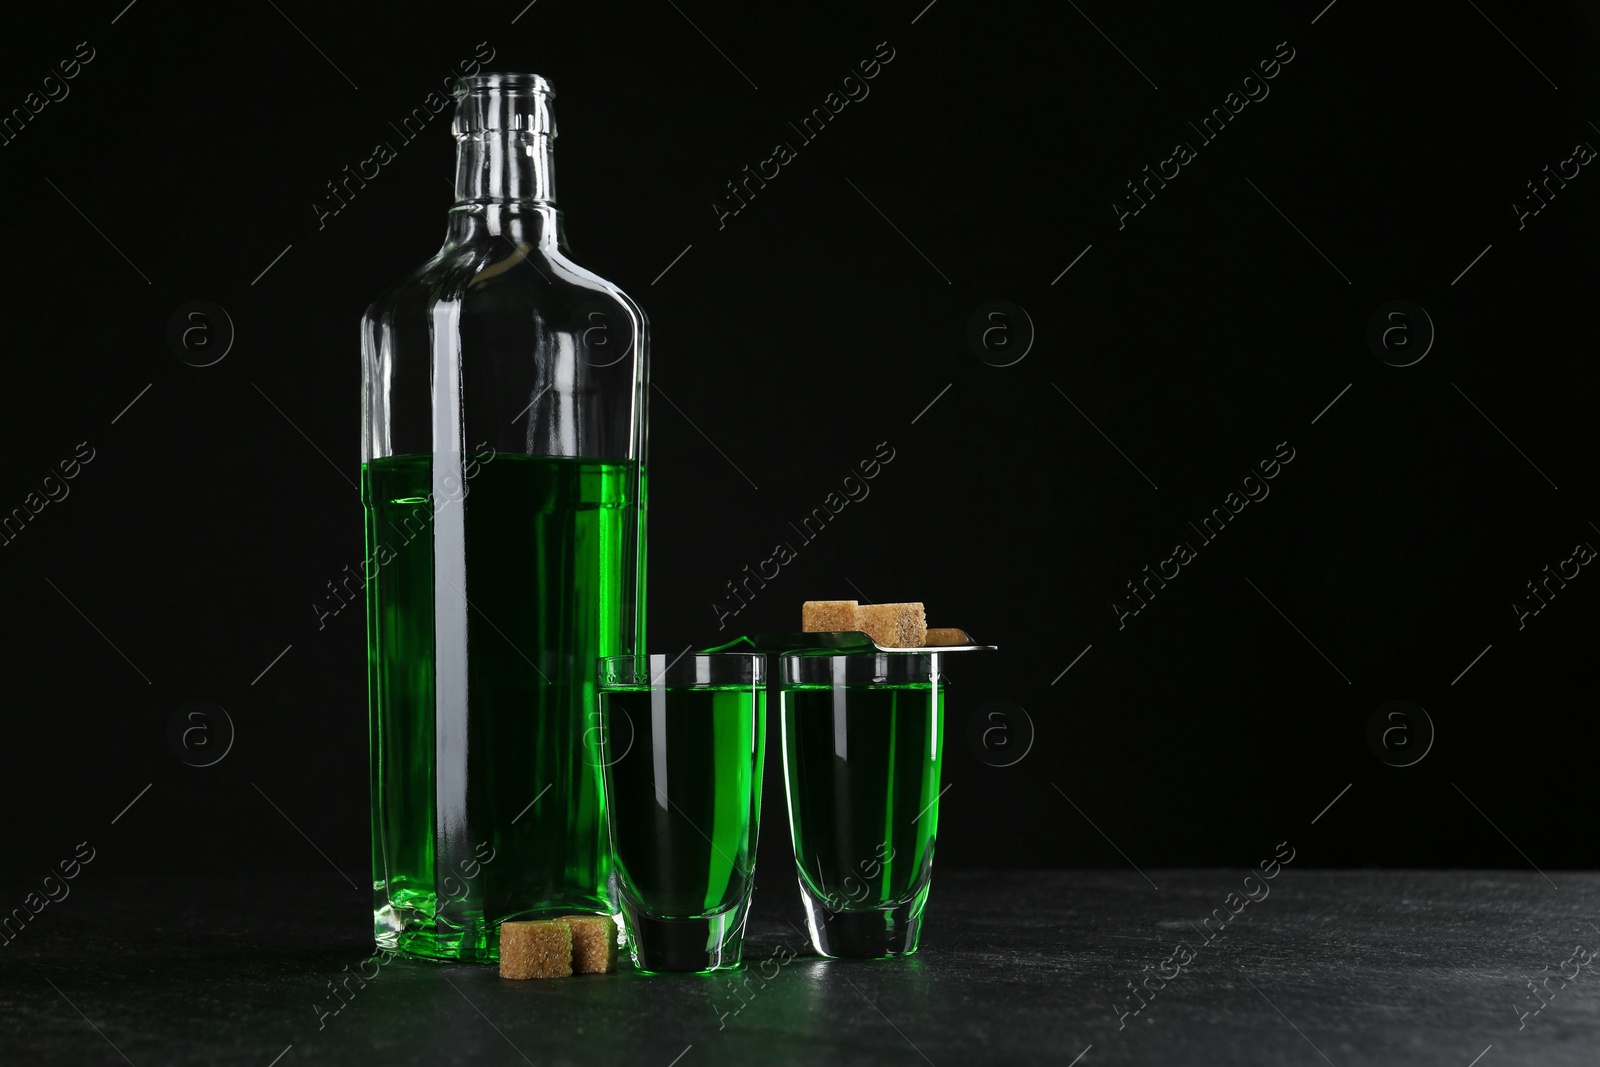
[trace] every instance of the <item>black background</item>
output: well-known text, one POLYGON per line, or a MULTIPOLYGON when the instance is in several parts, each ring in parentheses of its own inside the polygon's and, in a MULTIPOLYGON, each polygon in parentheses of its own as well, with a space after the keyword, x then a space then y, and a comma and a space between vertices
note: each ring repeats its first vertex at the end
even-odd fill
MULTIPOLYGON (((357 319, 369 299, 438 247, 453 165, 446 113, 319 229, 316 201, 485 42, 495 69, 539 71, 557 87, 557 189, 576 259, 632 293, 653 321, 649 638, 655 652, 795 626, 803 598, 923 599, 933 624, 963 626, 1001 651, 952 661, 940 866, 1253 865, 1332 801, 1302 865, 1592 867, 1593 584, 1587 568, 1519 630, 1512 599, 1583 540, 1600 546, 1592 464, 1594 242, 1600 181, 1587 166, 1520 230, 1511 203, 1582 141, 1594 145, 1596 12, 1581 5, 1311 3, 997 8, 953 0, 760 8, 679 4, 308 5, 298 0, 202 6, 118 1, 7 13, 0 53, 0 107, 9 113, 85 40, 95 58, 0 151, 5 223, 1 508, 10 512, 83 440, 96 458, 0 552, 7 870, 24 877, 91 839, 121 870, 250 871, 343 890, 329 863, 359 882, 368 864, 364 627, 359 604, 319 624, 312 604, 361 556, 357 319), (1255 502, 1121 630, 1110 602, 1285 440, 1296 455, 1255 502), (896 459, 725 631, 711 605, 883 441, 896 459), (712 200, 882 43, 895 57, 795 161, 720 229, 712 200), (237 334, 227 358, 205 369, 181 363, 165 338, 173 311, 196 298, 226 307, 237 334), (175 708, 197 698, 225 707, 238 734, 225 760, 204 769, 179 762, 166 735, 175 708), (1393 368, 1367 344, 1368 317, 1398 298, 1426 308, 1438 337, 1421 363, 1393 368), (991 367, 966 342, 973 310, 997 298, 1025 307, 1038 335, 1021 363, 991 367), (1366 741, 1373 711, 1398 698, 1426 708, 1438 736, 1418 764, 1389 767, 1366 741), (1189 130, 1282 41, 1295 56, 1211 145, 1189 130), (1121 230, 1110 203, 1181 139, 1199 155, 1121 230), (975 715, 1022 752, 1014 766, 990 767, 967 739, 975 715)), ((766 864, 784 862, 782 810, 768 791, 766 864)))

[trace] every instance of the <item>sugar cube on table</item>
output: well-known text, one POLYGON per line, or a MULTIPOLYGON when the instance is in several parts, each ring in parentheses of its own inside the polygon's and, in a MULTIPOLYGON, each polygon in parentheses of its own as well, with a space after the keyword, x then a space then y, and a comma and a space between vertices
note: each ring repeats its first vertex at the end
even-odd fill
POLYGON ((530 979, 568 976, 572 973, 573 953, 573 929, 562 920, 534 920, 530 921, 509 921, 501 924, 499 971, 501 977, 509 979, 530 979))
POLYGON ((617 951, 617 930, 615 922, 607 915, 573 915, 562 917, 556 921, 567 924, 571 931, 572 948, 571 952, 572 974, 600 974, 614 971, 617 951))

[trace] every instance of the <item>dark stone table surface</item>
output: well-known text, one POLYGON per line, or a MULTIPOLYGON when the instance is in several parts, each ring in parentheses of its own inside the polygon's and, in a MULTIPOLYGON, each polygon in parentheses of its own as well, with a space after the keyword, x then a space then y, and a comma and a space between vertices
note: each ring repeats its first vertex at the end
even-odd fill
MULTIPOLYGON (((372 961, 368 909, 344 884, 319 878, 237 881, 79 877, 69 898, 49 905, 0 950, 0 1064, 182 1064, 436 1064, 615 1064, 690 1067, 706 1064, 1083 1064, 1441 1065, 1445 1067, 1600 1064, 1600 900, 1600 874, 1436 871, 1329 871, 1285 868, 1268 884, 1237 871, 1059 872, 938 872, 918 956, 898 961, 829 962, 805 954, 793 886, 760 886, 746 947, 746 969, 735 976, 646 977, 633 973, 531 982, 501 981, 492 967, 372 961), (359 970, 377 975, 337 1002, 328 984, 359 970)), ((9 886, 7 900, 22 900, 29 887, 9 886)))

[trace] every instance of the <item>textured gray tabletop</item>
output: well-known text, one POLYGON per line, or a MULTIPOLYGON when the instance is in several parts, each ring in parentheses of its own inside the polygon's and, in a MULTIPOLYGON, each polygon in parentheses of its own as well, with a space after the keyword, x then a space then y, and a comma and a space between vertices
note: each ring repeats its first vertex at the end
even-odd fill
POLYGON ((363 901, 315 880, 262 883, 107 878, 47 907, 0 951, 0 1062, 22 1064, 513 1064, 802 1064, 929 1063, 1431 1065, 1600 1064, 1600 932, 1600 874, 1558 872, 1323 871, 1285 867, 1270 881, 1239 871, 1060 872, 938 873, 920 955, 885 963, 823 961, 805 954, 791 885, 760 887, 742 973, 715 977, 645 977, 630 973, 522 983, 501 980, 489 967, 371 961, 363 901), (358 971, 373 976, 338 1000, 329 985, 358 971))

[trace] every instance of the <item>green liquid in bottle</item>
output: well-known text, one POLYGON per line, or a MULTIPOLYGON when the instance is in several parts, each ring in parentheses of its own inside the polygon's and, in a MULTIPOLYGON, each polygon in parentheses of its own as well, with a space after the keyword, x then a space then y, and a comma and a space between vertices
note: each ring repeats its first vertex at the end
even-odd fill
POLYGON ((602 694, 607 793, 611 806, 612 837, 622 892, 635 910, 655 919, 696 919, 723 912, 743 902, 754 866, 762 777, 765 691, 743 687, 606 688, 602 694))
POLYGON ((920 685, 785 685, 782 693, 787 791, 797 867, 810 893, 834 911, 881 908, 908 903, 926 891, 930 878, 936 832, 942 758, 943 686, 920 685))
POLYGON ((637 465, 633 462, 495 453, 480 457, 456 500, 435 496, 429 455, 381 457, 363 467, 368 553, 368 622, 375 921, 378 945, 426 957, 487 960, 498 956, 498 924, 508 919, 574 912, 615 914, 593 706, 597 657, 633 651, 619 646, 643 614, 631 591, 642 586, 637 465), (471 654, 460 662, 436 663, 436 625, 452 602, 471 654), (436 572, 435 534, 452 527, 461 531, 465 558, 436 572), (466 694, 464 708, 438 711, 441 685, 466 694))

